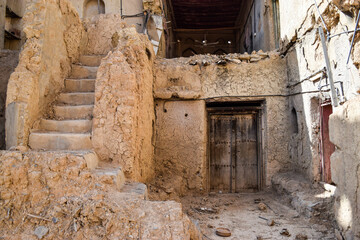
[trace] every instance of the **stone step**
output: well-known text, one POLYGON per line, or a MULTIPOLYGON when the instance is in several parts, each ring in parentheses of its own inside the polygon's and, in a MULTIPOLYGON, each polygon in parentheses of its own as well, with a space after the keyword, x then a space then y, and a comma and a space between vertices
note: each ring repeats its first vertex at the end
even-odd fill
POLYGON ((107 55, 81 55, 79 59, 79 63, 86 66, 99 66, 101 62, 102 58, 103 58, 107 55))
POLYGON ((95 90, 95 79, 66 79, 65 82, 65 90, 68 92, 94 92, 95 90))
POLYGON ((74 119, 72 120, 81 119, 91 119, 93 113, 94 105, 86 105, 70 106, 66 105, 62 106, 56 105, 54 107, 55 118, 58 120, 68 119, 66 120, 74 119))
POLYGON ((337 187, 327 184, 320 183, 314 184, 307 180, 301 175, 297 173, 293 172, 288 172, 286 173, 280 173, 274 176, 271 181, 273 189, 275 189, 279 194, 283 194, 285 198, 287 198, 295 210, 300 214, 306 217, 310 218, 315 217, 319 217, 323 219, 330 219, 334 216, 329 216, 331 215, 334 202, 334 194, 337 187))
POLYGON ((131 198, 137 198, 145 200, 148 200, 148 192, 147 187, 145 184, 137 182, 125 182, 125 183, 121 190, 121 194, 128 195, 126 196, 131 196, 131 198))
POLYGON ((29 141, 29 145, 31 149, 36 150, 45 150, 49 151, 66 150, 70 151, 75 150, 87 150, 92 148, 91 135, 90 133, 67 133, 49 132, 45 132, 35 131, 30 134, 29 141))
POLYGON ((58 98, 57 101, 59 103, 67 104, 72 105, 89 105, 94 104, 95 97, 94 92, 75 92, 73 93, 61 93, 58 98))
POLYGON ((46 131, 58 132, 71 133, 84 133, 91 132, 92 126, 92 120, 57 120, 41 119, 40 124, 40 129, 46 131))
POLYGON ((123 172, 121 168, 96 168, 94 171, 94 172, 99 178, 100 182, 101 182, 104 184, 115 184, 117 189, 117 190, 121 191, 120 190, 123 186, 125 182, 125 177, 123 172))
POLYGON ((73 64, 72 67, 71 79, 96 79, 96 78, 98 67, 85 66, 73 64))

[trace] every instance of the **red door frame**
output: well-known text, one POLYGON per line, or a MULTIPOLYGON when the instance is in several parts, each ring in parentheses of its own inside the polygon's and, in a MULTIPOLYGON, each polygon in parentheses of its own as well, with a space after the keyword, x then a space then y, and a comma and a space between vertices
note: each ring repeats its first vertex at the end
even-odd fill
POLYGON ((335 150, 335 145, 330 141, 329 130, 329 118, 332 113, 332 107, 331 103, 323 103, 320 107, 320 126, 321 132, 320 130, 321 146, 321 168, 322 180, 327 183, 331 183, 332 182, 331 177, 331 162, 330 158, 332 154, 335 150))

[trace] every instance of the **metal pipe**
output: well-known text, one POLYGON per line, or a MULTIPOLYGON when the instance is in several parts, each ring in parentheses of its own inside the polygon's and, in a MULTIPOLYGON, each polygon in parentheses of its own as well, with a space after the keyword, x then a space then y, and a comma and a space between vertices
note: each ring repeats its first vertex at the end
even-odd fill
MULTIPOLYGON (((351 31, 346 31, 336 34, 332 35, 328 37, 328 40, 334 37, 344 34, 352 33, 355 31, 353 30, 349 30, 351 31)), ((360 31, 360 27, 359 29, 358 27, 356 31, 360 31)))
POLYGON ((359 10, 357 18, 354 32, 352 40, 350 49, 347 61, 347 65, 349 62, 353 46, 355 39, 357 29, 358 23, 359 25, 360 16, 360 12, 359 10))
POLYGON ((123 4, 122 0, 120 0, 120 15, 122 19, 123 13, 123 4))
POLYGON ((324 56, 326 65, 327 73, 329 80, 330 87, 331 93, 331 97, 333 108, 338 107, 338 100, 334 84, 334 82, 331 67, 327 49, 326 42, 323 30, 324 29, 320 26, 318 29, 320 36, 323 48, 324 56))
POLYGON ((316 1, 317 0, 314 0, 314 2, 320 17, 325 29, 326 29, 327 35, 328 37, 330 34, 330 33, 328 29, 322 16, 318 5, 316 1))

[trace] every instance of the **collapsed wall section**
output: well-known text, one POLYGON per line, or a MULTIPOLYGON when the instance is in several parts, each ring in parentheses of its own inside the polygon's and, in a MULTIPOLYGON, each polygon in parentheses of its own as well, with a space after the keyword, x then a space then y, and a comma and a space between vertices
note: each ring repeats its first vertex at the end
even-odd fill
POLYGON ((222 56, 196 56, 189 58, 167 59, 158 59, 155 64, 155 76, 154 95, 156 100, 155 145, 155 155, 156 177, 157 184, 164 186, 167 193, 175 192, 182 195, 190 191, 207 191, 208 173, 208 129, 206 104, 209 100, 214 101, 230 102, 265 101, 266 106, 264 122, 265 136, 264 156, 266 168, 266 182, 269 183, 272 176, 279 171, 285 171, 291 167, 287 148, 288 136, 288 125, 286 85, 286 62, 275 53, 267 54, 260 52, 256 54, 234 54, 222 56))
POLYGON ((93 147, 102 160, 109 161, 121 166, 126 176, 131 179, 139 181, 147 181, 153 177, 153 144, 152 140, 153 134, 154 115, 153 92, 153 68, 154 54, 151 44, 148 40, 145 35, 141 35, 136 32, 135 28, 126 28, 117 32, 118 40, 118 46, 103 59, 98 71, 95 92, 95 103, 93 125, 93 147))
POLYGON ((146 201, 143 195, 117 188, 114 180, 111 175, 99 174, 95 171, 88 168, 85 156, 81 154, 61 153, 18 152, 0 151, 0 235, 7 239, 90 239, 115 239, 165 239, 170 240, 201 239, 195 228, 187 216, 183 214, 181 204, 174 202, 154 202, 146 201))
POLYGON ((80 43, 84 33, 84 29, 76 11, 68 0, 59 1, 53 0, 34 0, 28 4, 23 20, 25 24, 24 29, 26 36, 26 42, 20 54, 19 64, 10 78, 7 91, 6 110, 6 136, 7 148, 20 145, 27 146, 29 133, 35 121, 42 116, 47 114, 49 104, 53 101, 64 85, 64 78, 71 72, 71 64, 78 59, 80 52, 80 43))

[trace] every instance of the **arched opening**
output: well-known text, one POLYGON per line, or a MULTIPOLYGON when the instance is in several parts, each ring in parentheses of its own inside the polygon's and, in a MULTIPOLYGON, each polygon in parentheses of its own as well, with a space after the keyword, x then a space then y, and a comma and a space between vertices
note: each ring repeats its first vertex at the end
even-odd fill
POLYGON ((84 3, 84 18, 90 18, 99 14, 104 14, 105 12, 105 4, 103 0, 86 0, 84 3))

